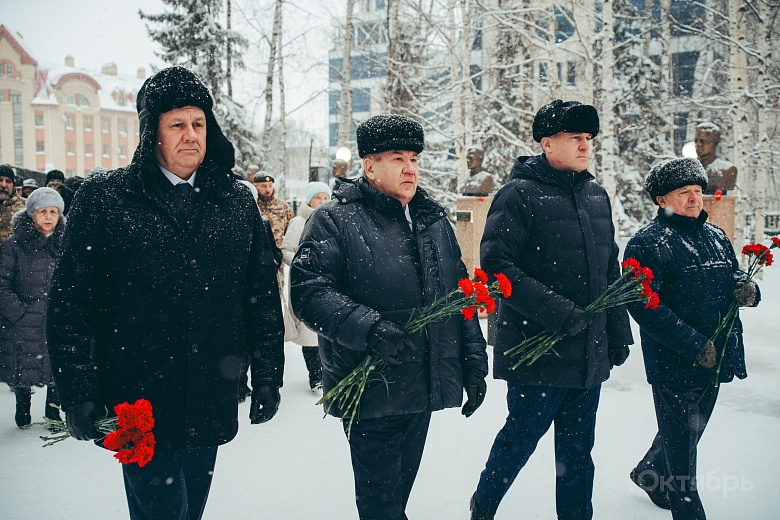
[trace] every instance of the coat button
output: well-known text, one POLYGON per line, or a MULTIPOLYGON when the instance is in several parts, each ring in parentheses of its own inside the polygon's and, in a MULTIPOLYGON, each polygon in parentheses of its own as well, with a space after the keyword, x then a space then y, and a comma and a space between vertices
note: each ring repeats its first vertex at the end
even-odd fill
POLYGON ((193 344, 191 347, 191 352, 193 353, 197 353, 198 351, 198 346, 197 344, 193 344))
POLYGON ((197 261, 194 259, 192 259, 190 263, 190 264, 192 268, 196 268, 197 266, 197 261))

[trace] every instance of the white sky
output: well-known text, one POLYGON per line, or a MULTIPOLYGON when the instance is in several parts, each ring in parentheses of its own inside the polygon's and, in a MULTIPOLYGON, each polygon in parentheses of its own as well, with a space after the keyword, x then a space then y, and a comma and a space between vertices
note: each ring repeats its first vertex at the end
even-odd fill
MULTIPOLYGON (((10 31, 21 33, 25 42, 41 65, 62 65, 68 53, 74 57, 76 67, 98 72, 104 63, 115 62, 121 76, 134 76, 140 66, 149 74, 153 66, 165 66, 154 54, 160 49, 147 35, 145 24, 138 15, 139 8, 146 13, 162 13, 166 7, 161 0, 132 0, 125 2, 98 0, 46 0, 18 1, 4 0, 0 20, 10 31)), ((327 94, 322 94, 307 103, 314 93, 327 88, 327 52, 330 47, 329 33, 331 22, 329 9, 317 0, 302 0, 298 2, 287 2, 284 22, 285 42, 294 41, 285 47, 285 77, 288 114, 302 103, 306 104, 288 117, 288 126, 293 125, 315 134, 322 145, 327 145, 327 94)), ((234 0, 233 28, 242 32, 250 41, 250 47, 244 50, 244 62, 250 70, 234 81, 234 97, 245 106, 256 122, 256 131, 262 128, 265 99, 260 99, 265 85, 265 69, 268 58, 262 35, 250 26, 270 32, 273 17, 272 0, 234 0)), ((278 107, 274 113, 274 120, 279 118, 278 107)))

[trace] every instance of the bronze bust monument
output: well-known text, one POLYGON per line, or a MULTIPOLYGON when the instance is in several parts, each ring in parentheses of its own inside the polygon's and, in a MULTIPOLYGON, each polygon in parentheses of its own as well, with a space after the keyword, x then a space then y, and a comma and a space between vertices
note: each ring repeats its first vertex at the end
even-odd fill
POLYGON ((332 164, 332 176, 338 178, 342 178, 346 177, 347 169, 348 166, 347 162, 342 159, 336 159, 332 164))
POLYGON ((484 157, 484 151, 480 148, 475 147, 468 150, 467 157, 467 166, 470 171, 470 175, 463 183, 461 187, 461 194, 468 196, 488 196, 497 191, 499 187, 493 175, 482 168, 482 164, 484 157))
POLYGON ((704 167, 708 177, 708 184, 705 194, 712 195, 719 189, 725 195, 727 191, 735 189, 737 177, 737 166, 725 160, 717 158, 717 148, 721 138, 719 126, 709 122, 704 122, 697 125, 694 143, 697 156, 704 167))

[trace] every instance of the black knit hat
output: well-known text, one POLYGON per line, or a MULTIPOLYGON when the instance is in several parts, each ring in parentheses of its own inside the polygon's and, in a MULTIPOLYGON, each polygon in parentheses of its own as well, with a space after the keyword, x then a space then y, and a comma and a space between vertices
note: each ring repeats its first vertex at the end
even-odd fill
POLYGON ((649 193, 654 203, 658 206, 657 197, 663 196, 676 189, 690 185, 700 185, 703 191, 706 190, 708 180, 706 172, 698 159, 694 158, 674 158, 659 163, 652 167, 645 181, 645 188, 649 193))
POLYGON ((0 164, 0 177, 7 177, 9 178, 13 181, 15 181, 16 177, 14 173, 13 169, 10 165, 6 164, 0 164))
POLYGON ((47 184, 51 181, 56 181, 63 182, 65 179, 65 175, 60 171, 55 169, 48 172, 46 176, 46 180, 45 184, 47 184))
POLYGON ((537 113, 533 122, 533 137, 536 142, 541 142, 542 137, 550 137, 560 132, 581 133, 589 133, 595 138, 599 132, 599 118, 596 109, 591 105, 585 105, 576 101, 564 101, 557 99, 543 106, 537 113))
POLYGON ((422 126, 415 120, 405 116, 397 115, 378 115, 368 119, 359 125, 356 132, 357 137, 358 153, 361 158, 368 154, 377 153, 392 150, 412 151, 416 153, 422 152, 424 148, 424 132, 422 126))

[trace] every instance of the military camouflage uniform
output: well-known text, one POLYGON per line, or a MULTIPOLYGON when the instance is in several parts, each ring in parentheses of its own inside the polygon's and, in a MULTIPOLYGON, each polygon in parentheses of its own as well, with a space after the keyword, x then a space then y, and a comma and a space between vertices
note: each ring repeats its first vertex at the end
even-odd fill
POLYGON ((6 200, 0 202, 0 244, 13 234, 12 223, 12 218, 15 213, 25 208, 25 202, 14 190, 12 196, 6 200))
POLYGON ((287 230, 289 223, 295 216, 292 210, 288 204, 274 197, 269 203, 258 199, 258 206, 263 217, 265 217, 269 220, 277 247, 280 247, 284 236, 287 230))

